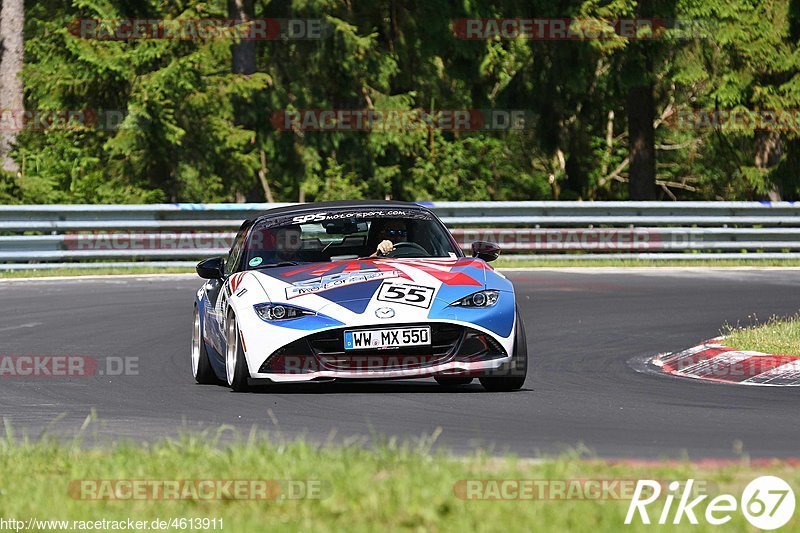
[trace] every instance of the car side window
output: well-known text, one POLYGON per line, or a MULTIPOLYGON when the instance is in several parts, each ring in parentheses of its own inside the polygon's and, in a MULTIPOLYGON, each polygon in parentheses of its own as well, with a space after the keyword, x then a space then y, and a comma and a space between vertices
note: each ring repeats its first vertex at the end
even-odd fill
POLYGON ((225 263, 225 274, 226 276, 235 272, 235 270, 243 251, 245 238, 249 230, 249 226, 243 226, 239 231, 236 236, 233 244, 225 263))

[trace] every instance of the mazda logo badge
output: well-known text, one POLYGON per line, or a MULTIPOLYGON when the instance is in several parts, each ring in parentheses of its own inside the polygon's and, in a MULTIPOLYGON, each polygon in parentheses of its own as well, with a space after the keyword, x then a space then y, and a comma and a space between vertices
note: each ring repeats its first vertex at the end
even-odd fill
POLYGON ((375 315, 379 318, 386 319, 394 317, 395 311, 391 308, 387 307, 378 308, 375 312, 375 315))

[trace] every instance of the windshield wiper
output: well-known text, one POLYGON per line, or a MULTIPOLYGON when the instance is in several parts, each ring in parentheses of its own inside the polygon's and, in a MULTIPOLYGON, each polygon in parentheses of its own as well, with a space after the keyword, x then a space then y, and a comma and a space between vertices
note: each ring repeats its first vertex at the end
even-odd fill
POLYGON ((300 262, 294 261, 283 261, 281 262, 261 265, 257 268, 270 268, 275 267, 292 266, 296 266, 301 264, 300 262))

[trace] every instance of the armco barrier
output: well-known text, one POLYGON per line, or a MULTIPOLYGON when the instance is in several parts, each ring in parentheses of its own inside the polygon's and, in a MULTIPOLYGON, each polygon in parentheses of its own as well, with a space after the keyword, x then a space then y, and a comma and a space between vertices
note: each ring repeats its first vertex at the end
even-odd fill
MULTIPOLYGON (((531 258, 594 259, 600 258, 697 259, 740 257, 742 252, 753 258, 781 257, 792 258, 800 255, 800 205, 789 202, 768 203, 752 202, 568 202, 532 201, 528 202, 419 202, 429 207, 447 224, 462 247, 467 251, 472 241, 485 240, 500 243, 506 257, 531 258)), ((154 265, 185 265, 201 258, 226 253, 235 232, 243 220, 284 204, 205 204, 0 206, 0 268, 29 268, 79 262, 81 267, 107 266, 108 261, 145 262, 154 265)))

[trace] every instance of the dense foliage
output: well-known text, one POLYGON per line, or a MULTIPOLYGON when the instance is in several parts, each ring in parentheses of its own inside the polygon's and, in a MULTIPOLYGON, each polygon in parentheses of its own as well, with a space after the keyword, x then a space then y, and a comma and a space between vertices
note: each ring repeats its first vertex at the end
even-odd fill
POLYGON ((234 50, 243 44, 227 39, 89 39, 74 34, 78 19, 195 19, 231 17, 228 0, 32 0, 25 3, 25 105, 28 110, 84 110, 98 115, 98 123, 83 121, 83 127, 26 127, 20 132, 13 155, 21 170, 0 178, 0 199, 3 203, 317 200, 347 198, 388 198, 413 200, 622 199, 630 198, 629 124, 654 123, 656 197, 666 199, 793 199, 799 197, 800 111, 800 13, 790 0, 633 0, 497 1, 394 0, 383 2, 352 0, 230 0, 258 18, 324 19, 327 28, 321 39, 279 39, 245 42, 255 50, 253 69, 234 69, 234 50), (365 131, 279 131, 274 118, 285 111, 329 109, 439 112, 443 110, 524 110, 524 129, 460 131, 426 126, 365 131), (650 37, 554 40, 508 39, 460 39, 453 30, 456 19, 496 17, 548 17, 610 20, 643 17, 695 22, 690 31, 669 30, 650 37), (732 124, 698 123, 692 109, 716 118, 730 112, 787 111, 799 123, 769 126, 751 119, 732 124))

